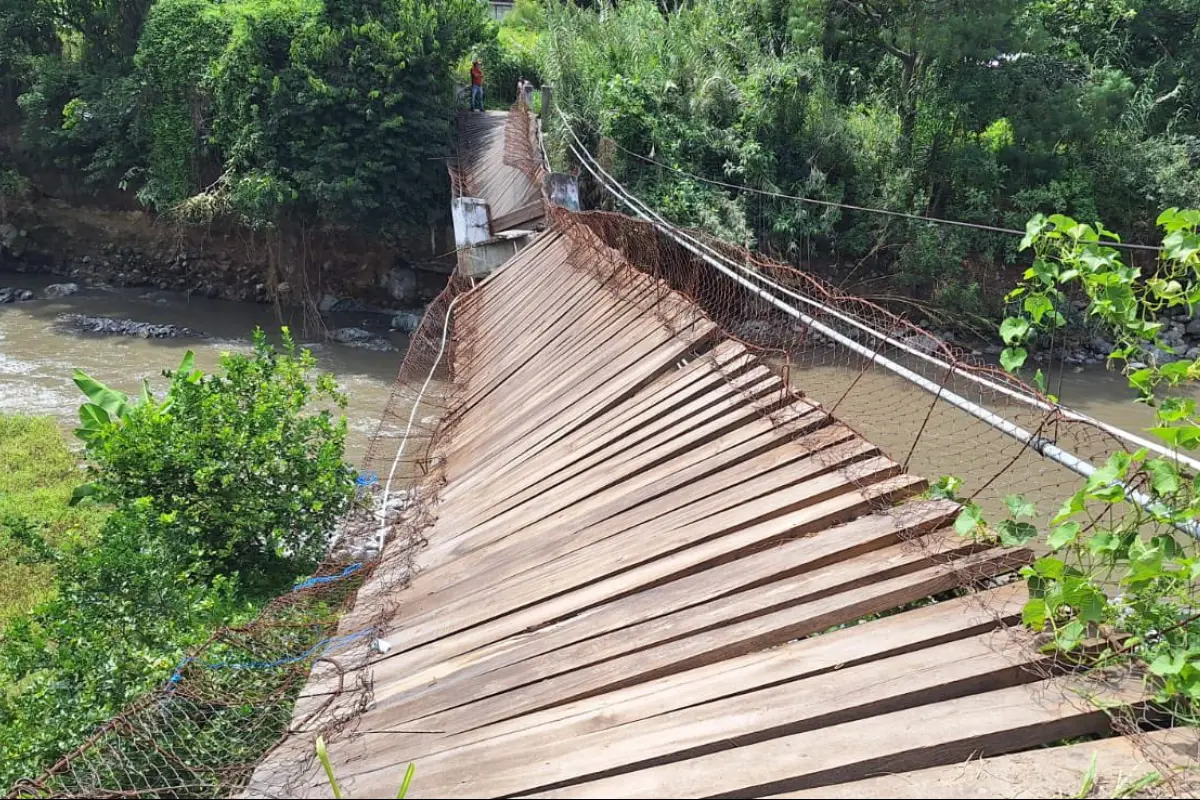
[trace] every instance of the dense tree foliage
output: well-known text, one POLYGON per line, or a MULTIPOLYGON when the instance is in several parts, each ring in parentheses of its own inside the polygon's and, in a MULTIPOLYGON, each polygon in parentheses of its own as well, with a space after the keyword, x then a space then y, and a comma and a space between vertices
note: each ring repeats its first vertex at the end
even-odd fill
POLYGON ((84 174, 97 186, 126 188, 152 209, 177 211, 205 219, 228 214, 251 226, 270 226, 286 220, 346 227, 383 235, 425 223, 447 188, 440 157, 447 154, 454 111, 454 69, 473 47, 496 34, 479 0, 133 0, 15 0, 0 11, 0 97, 10 118, 14 100, 23 112, 25 151, 33 158, 84 174))
POLYGON ((977 291, 963 263, 996 263, 1012 257, 1015 240, 982 231, 967 231, 826 208, 714 186, 669 169, 761 190, 1021 229, 1032 212, 1066 212, 1083 219, 1104 219, 1131 238, 1152 241, 1158 208, 1200 202, 1200 113, 1194 83, 1200 31, 1200 3, 1195 0, 1001 0, 985 3, 960 0, 749 0, 745 2, 624 0, 587 8, 551 2, 542 45, 549 80, 594 145, 609 137, 616 173, 680 222, 699 225, 787 258, 823 254, 851 263, 868 256, 913 290, 959 308, 977 308, 977 291), (667 165, 651 166, 620 148, 667 165))

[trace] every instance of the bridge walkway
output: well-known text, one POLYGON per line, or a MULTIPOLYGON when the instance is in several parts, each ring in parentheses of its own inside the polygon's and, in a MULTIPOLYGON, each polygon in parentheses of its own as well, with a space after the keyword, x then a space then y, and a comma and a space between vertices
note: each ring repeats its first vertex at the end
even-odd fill
MULTIPOLYGON (((1097 781, 1117 781, 1131 769, 1153 770, 1138 751, 1105 742, 1035 751, 1068 738, 1108 735, 1122 715, 1141 716, 1147 699, 1139 682, 1093 683, 1040 653, 1017 626, 1025 589, 1002 578, 1034 557, 1027 549, 984 546, 954 533, 957 504, 922 496, 927 485, 803 396, 688 302, 562 214, 554 227, 458 304, 451 352, 455 392, 424 491, 437 494, 411 586, 389 598, 368 582, 342 628, 357 631, 389 603, 382 634, 392 648, 352 675, 317 668, 302 697, 315 699, 352 680, 370 684, 370 698, 329 746, 335 770, 351 798, 393 794, 410 760, 418 766, 409 797, 594 797, 847 796, 907 789, 909 796, 1019 796, 1022 767, 1065 753, 1063 764, 1079 764, 1081 752, 1106 754, 1097 781), (956 778, 947 771, 982 757, 999 759, 956 778)), ((1167 763, 1186 763, 1195 740, 1171 731, 1146 735, 1167 763)), ((288 794, 326 797, 329 788, 314 765, 288 794)), ((283 778, 269 758, 251 789, 278 793, 283 778)), ((284 749, 312 752, 310 737, 295 733, 284 749)), ((303 720, 311 700, 301 699, 293 718, 303 720)))

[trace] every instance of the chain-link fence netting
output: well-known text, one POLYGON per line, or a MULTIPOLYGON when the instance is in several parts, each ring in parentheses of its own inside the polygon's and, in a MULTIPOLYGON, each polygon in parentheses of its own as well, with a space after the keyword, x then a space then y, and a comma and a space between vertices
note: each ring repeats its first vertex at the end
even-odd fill
MULTIPOLYGON (((696 399, 694 424, 722 431, 754 420, 789 433, 813 452, 806 465, 782 464, 754 477, 765 496, 784 470, 808 469, 807 478, 835 473, 859 489, 841 518, 887 509, 904 525, 905 501, 927 489, 926 480, 949 474, 961 479, 960 498, 977 502, 988 520, 1008 516, 1008 499, 1017 494, 1038 507, 1034 521, 1041 526, 1080 485, 1080 464, 1101 465, 1112 453, 1131 448, 1115 432, 1061 410, 1029 385, 877 305, 842 293, 800 270, 704 235, 607 212, 578 213, 551 208, 552 233, 570 241, 569 268, 587 271, 632 313, 652 315, 682 341, 680 363, 706 359, 742 403, 704 405, 705 386, 681 382, 679 408, 696 399)), ((455 366, 471 363, 470 305, 454 306, 479 284, 460 272, 428 310, 412 341, 368 452, 360 501, 343 524, 333 554, 314 579, 272 604, 252 626, 222 632, 179 668, 163 688, 136 703, 41 777, 14 786, 13 796, 288 796, 291 776, 309 773, 312 734, 352 729, 356 715, 372 698, 366 665, 398 603, 441 485, 438 445, 455 431, 455 366), (270 770, 254 769, 269 752, 270 770)), ((933 595, 997 587, 1036 555, 1018 546, 993 551, 968 538, 919 536, 913 544, 954 565, 933 595)), ((1079 657, 1027 656, 1023 662, 1041 675, 1080 672, 1078 691, 1089 693, 1097 683, 1141 683, 1140 665, 1117 631, 1094 630, 1095 650, 1114 652, 1101 672, 1079 657)), ((505 133, 504 160, 542 188, 547 172, 534 117, 516 108, 505 133)), ((1170 719, 1169 709, 1139 702, 1114 715, 1119 730, 1135 734, 1170 719)), ((1113 526, 1123 507, 1107 506, 1090 515, 1087 526, 1113 526)), ((999 645, 1034 652, 1039 642, 1016 630, 999 645)), ((451 170, 456 196, 471 190, 471 176, 451 170)))
MULTIPOLYGON (((435 490, 438 478, 431 456, 439 420, 446 407, 451 384, 452 343, 447 324, 451 303, 470 283, 456 277, 430 306, 415 332, 363 464, 357 500, 337 529, 330 557, 313 576, 267 606, 252 624, 218 631, 209 642, 180 664, 161 688, 140 699, 40 776, 19 782, 10 789, 11 797, 223 797, 243 791, 262 758, 298 732, 333 734, 370 698, 370 683, 353 675, 379 646, 379 621, 389 618, 395 598, 412 574, 412 557, 421 542, 426 494, 435 490), (369 582, 371 602, 355 602, 359 589, 369 582), (389 542, 380 557, 379 542, 385 536, 389 542)), ((313 752, 282 753, 280 764, 307 763, 313 752)))

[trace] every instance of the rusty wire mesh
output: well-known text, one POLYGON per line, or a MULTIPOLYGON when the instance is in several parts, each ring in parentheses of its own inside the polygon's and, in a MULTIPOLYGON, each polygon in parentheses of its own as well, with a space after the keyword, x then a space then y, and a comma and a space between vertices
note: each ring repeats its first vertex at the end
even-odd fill
MULTIPOLYGON (((682 336, 711 321, 716 332, 699 340, 688 358, 713 358, 717 342, 739 341, 755 357, 721 372, 766 416, 801 440, 831 423, 803 415, 813 405, 875 446, 848 465, 835 447, 813 454, 857 484, 873 508, 904 517, 904 501, 921 491, 925 484, 897 483, 906 474, 933 478, 950 473, 964 479, 964 496, 979 502, 990 519, 1004 515, 1005 499, 1016 493, 1037 504, 1042 523, 1078 485, 1081 477, 947 401, 950 391, 1095 465, 1125 447, 1102 428, 1013 398, 1010 392, 1047 402, 1034 388, 871 302, 849 296, 797 269, 694 231, 689 233, 729 259, 812 301, 804 310, 819 326, 804 323, 721 273, 647 222, 608 212, 575 213, 551 208, 552 233, 571 239, 573 267, 588 270, 622 302, 636 305, 682 336), (883 365, 886 358, 941 387, 927 392, 883 365), (871 354, 857 352, 817 329, 820 325, 858 343, 871 354), (766 365, 775 379, 753 372, 766 365)), ((451 304, 474 284, 457 275, 430 308, 414 336, 363 465, 396 493, 396 501, 381 502, 378 490, 346 520, 340 548, 318 575, 334 577, 361 563, 352 573, 279 599, 253 626, 220 633, 162 689, 135 704, 39 778, 14 787, 14 796, 287 796, 293 775, 308 773, 313 755, 298 732, 334 735, 353 728, 355 715, 372 697, 367 663, 373 631, 391 616, 434 508, 440 481, 438 443, 452 433, 455 414, 453 364, 469 361, 470 340, 453 336, 451 304), (368 549, 382 504, 393 539, 380 560, 368 549), (275 663, 267 670, 216 669, 212 663, 275 663), (267 751, 272 754, 270 771, 254 775, 255 766, 267 751), (358 587, 369 581, 370 591, 354 600, 358 587)), ((950 544, 947 563, 966 564, 944 587, 950 594, 1007 583, 1027 554, 983 563, 960 558, 971 546, 950 544)), ((518 109, 506 130, 505 160, 541 187, 546 174, 529 113, 518 109)), ((997 647, 1020 647, 1029 669, 1039 677, 1077 670, 1078 661, 1027 656, 1034 642, 1014 629, 997 647)), ((1114 729, 1132 735, 1162 723, 1169 715, 1147 703, 1114 714, 1114 729)), ((1079 682, 1141 680, 1138 663, 1130 657, 1101 674, 1079 674, 1079 682)), ((1095 512, 1090 525, 1113 524, 1114 509, 1095 512)), ((470 190, 470 179, 451 170, 456 193, 470 190)), ((934 559, 947 545, 918 540, 934 559)))

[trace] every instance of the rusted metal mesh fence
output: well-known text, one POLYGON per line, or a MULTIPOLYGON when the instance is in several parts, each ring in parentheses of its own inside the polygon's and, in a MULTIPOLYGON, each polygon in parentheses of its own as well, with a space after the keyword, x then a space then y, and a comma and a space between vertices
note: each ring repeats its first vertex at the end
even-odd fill
MULTIPOLYGON (((685 232, 749 278, 735 281, 651 223, 608 212, 577 213, 551 208, 552 229, 572 241, 572 266, 589 271, 620 300, 637 306, 680 335, 711 319, 717 332, 698 341, 688 358, 707 358, 776 425, 795 427, 797 439, 814 431, 797 420, 796 403, 818 407, 873 445, 846 467, 844 449, 829 461, 875 506, 904 515, 903 501, 925 487, 903 477, 955 475, 963 481, 960 497, 977 502, 989 520, 1006 517, 1008 499, 1017 494, 1038 507, 1034 523, 1042 525, 1079 486, 1081 476, 1037 452, 1049 443, 1095 466, 1127 446, 1111 432, 1060 410, 1032 387, 871 302, 843 294, 802 271, 694 231, 685 232), (1033 435, 1032 446, 964 409, 959 399, 1033 435), (756 357, 734 364, 716 364, 719 342, 738 341, 756 357)), ((371 698, 369 681, 343 679, 370 659, 378 622, 390 618, 435 504, 440 475, 436 442, 454 427, 440 422, 454 417, 454 348, 471 347, 453 336, 452 303, 475 285, 469 278, 456 277, 429 310, 413 338, 364 465, 379 477, 345 524, 337 552, 318 574, 321 580, 275 602, 252 626, 220 633, 159 691, 140 701, 39 778, 16 786, 13 794, 103 797, 227 796, 243 792, 257 762, 272 749, 276 783, 252 788, 255 795, 288 793, 287 764, 304 773, 314 754, 293 744, 347 726, 371 698), (393 542, 378 561, 372 548, 382 517, 393 542), (346 614, 359 585, 371 586, 346 614), (288 731, 309 733, 287 740, 288 731)), ((505 160, 541 184, 546 173, 528 113, 522 110, 507 134, 505 160)), ((1011 581, 1013 568, 1035 556, 1013 548, 1014 556, 956 576, 946 587, 951 594, 1011 581)), ((1118 714, 1117 728, 1133 735, 1169 716, 1146 703, 1118 714)), ((1141 680, 1137 660, 1114 658, 1103 673, 1087 670, 1087 682, 1141 680)), ((1077 659, 1029 658, 1029 668, 1050 674, 1079 669, 1077 659)), ((1119 507, 1095 508, 1084 528, 1116 525, 1119 507)), ((1011 647, 1037 646, 1014 629, 1011 647)), ((1100 641, 1115 632, 1096 630, 1088 633, 1100 641)), ((1120 640, 1111 640, 1108 649, 1121 653, 1120 640)))
MULTIPOLYGON (((784 378, 785 391, 747 378, 751 367, 724 373, 778 425, 793 424, 783 410, 798 400, 808 400, 876 446, 887 459, 880 464, 868 450, 855 465, 832 467, 845 456, 836 447, 828 450, 831 467, 856 484, 877 510, 887 509, 903 521, 906 511, 903 501, 923 487, 891 476, 956 477, 963 481, 958 497, 978 504, 994 535, 996 524, 1011 517, 1014 497, 1035 504, 1036 514, 1026 521, 1045 531, 1051 518, 1085 481, 1079 473, 1039 453, 1051 444, 1091 465, 1102 466, 1113 453, 1137 449, 1110 430, 1074 416, 1019 379, 877 305, 843 293, 804 272, 694 231, 684 232, 734 264, 767 279, 774 288, 760 295, 761 280, 740 284, 651 223, 611 212, 574 213, 555 209, 555 227, 568 235, 602 282, 615 293, 652 310, 665 325, 682 335, 706 319, 718 323, 719 336, 694 351, 693 357, 712 358, 712 343, 733 338, 784 378), (1033 442, 1024 442, 979 415, 982 411, 1033 435, 1033 442), (803 321, 774 302, 781 298, 808 318, 803 321), (635 273, 656 279, 649 285, 630 278, 635 273)), ((1142 661, 1122 631, 1092 626, 1080 651, 1062 656, 1045 649, 1051 635, 1030 636, 1015 617, 991 608, 1008 632, 995 645, 1012 651, 1033 677, 1059 677, 1055 685, 1083 698, 1097 697, 1116 686, 1146 685, 1148 699, 1154 693, 1142 661)), ((923 603, 970 592, 983 605, 990 595, 982 590, 1018 580, 1020 567, 1048 553, 1043 545, 990 540, 1012 555, 982 563, 961 557, 975 536, 954 544, 920 535, 911 542, 952 567, 946 592, 923 603)), ((1147 702, 1111 709, 1114 731, 1135 738, 1148 762, 1161 766, 1159 786, 1169 785, 1176 757, 1138 735, 1175 724, 1196 724, 1187 711, 1147 702)), ((1083 532, 1120 529, 1136 516, 1144 539, 1168 533, 1186 547, 1195 547, 1187 534, 1148 517, 1141 509, 1129 504, 1090 504, 1082 518, 1083 532)), ((1148 476, 1141 473, 1128 482, 1130 489, 1148 492, 1148 476)), ((1101 561, 1069 565, 1091 574, 1101 561)), ((1111 597, 1121 590, 1115 583, 1105 587, 1111 597)))

